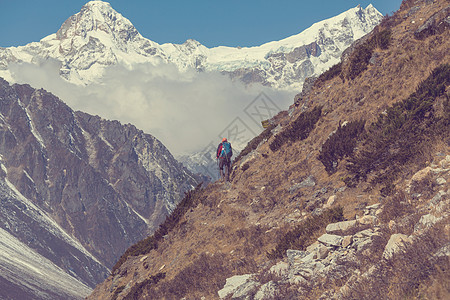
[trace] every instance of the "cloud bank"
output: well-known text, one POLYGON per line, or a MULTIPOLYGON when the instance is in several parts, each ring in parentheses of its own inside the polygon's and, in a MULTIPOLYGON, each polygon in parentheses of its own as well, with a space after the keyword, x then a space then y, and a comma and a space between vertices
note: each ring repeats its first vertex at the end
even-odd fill
POLYGON ((257 134, 263 129, 249 111, 249 107, 262 94, 281 109, 286 109, 293 101, 294 92, 277 91, 260 85, 244 86, 240 81, 233 81, 227 76, 216 73, 201 73, 194 71, 180 72, 175 66, 164 64, 156 66, 149 64, 134 65, 131 70, 121 66, 108 66, 101 84, 91 84, 87 86, 80 86, 69 83, 59 76, 60 62, 49 60, 36 65, 24 63, 10 65, 10 69, 15 82, 29 84, 36 88, 43 88, 53 93, 75 110, 79 110, 111 120, 118 120, 124 123, 130 123, 159 139, 175 155, 187 154, 204 149, 211 142, 219 142, 219 138, 235 119, 257 134))

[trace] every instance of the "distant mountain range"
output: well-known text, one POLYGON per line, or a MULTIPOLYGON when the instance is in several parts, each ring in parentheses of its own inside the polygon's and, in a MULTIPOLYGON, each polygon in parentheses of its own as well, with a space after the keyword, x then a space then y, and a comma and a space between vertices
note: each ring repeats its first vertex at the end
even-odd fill
POLYGON ((155 229, 174 208, 185 192, 197 185, 198 181, 191 173, 175 160, 168 150, 154 137, 139 130, 132 125, 107 120, 81 112, 75 112, 53 95, 43 90, 36 90, 27 85, 11 85, 0 78, 0 250, 0 285, 29 296, 23 298, 57 299, 86 293, 109 274, 109 270, 126 248, 145 237, 155 229))
POLYGON ((108 2, 92 1, 84 5, 80 12, 67 19, 58 31, 37 42, 18 47, 0 48, 0 76, 14 83, 14 75, 9 70, 9 64, 24 62, 38 64, 49 59, 54 59, 61 63, 60 75, 70 82, 83 85, 101 81, 107 67, 114 65, 121 65, 131 70, 139 63, 164 64, 173 64, 180 70, 196 69, 201 72, 217 71, 239 79, 247 84, 258 83, 280 89, 300 89, 305 78, 319 74, 338 62, 343 51, 355 41, 371 31, 382 20, 382 14, 371 5, 364 9, 358 6, 332 18, 317 23, 299 34, 277 41, 267 43, 257 47, 243 48, 223 47, 207 48, 197 41, 189 39, 182 45, 168 43, 161 45, 142 36, 130 21, 114 10, 108 2))

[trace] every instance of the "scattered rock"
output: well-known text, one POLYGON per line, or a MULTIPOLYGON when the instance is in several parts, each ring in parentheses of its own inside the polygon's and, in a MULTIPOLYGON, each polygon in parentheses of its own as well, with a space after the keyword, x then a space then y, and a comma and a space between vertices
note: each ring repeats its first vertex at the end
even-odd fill
POLYGON ((315 180, 313 176, 311 175, 312 176, 308 176, 306 179, 299 183, 294 185, 289 188, 289 192, 292 193, 296 192, 298 189, 308 187, 312 187, 316 185, 315 180))
POLYGON ((325 259, 327 256, 329 252, 329 250, 326 246, 322 245, 319 245, 316 249, 317 259, 325 259))
POLYGON ((270 272, 279 276, 282 276, 286 274, 289 268, 289 264, 283 261, 280 261, 280 262, 271 267, 269 271, 270 272))
POLYGON ((411 238, 406 235, 402 234, 392 234, 387 244, 383 253, 383 257, 386 259, 390 259, 393 255, 402 251, 406 245, 407 244, 411 242, 411 238))
POLYGON ((290 249, 286 251, 286 253, 289 265, 291 266, 295 264, 297 264, 305 257, 309 254, 308 252, 297 250, 292 250, 290 249))
POLYGON ((269 281, 269 282, 261 286, 257 293, 255 295, 254 299, 257 300, 268 299, 272 299, 274 296, 277 286, 275 282, 271 281, 269 281))
POLYGON ((333 195, 329 197, 325 205, 324 204, 324 208, 330 208, 334 203, 336 199, 336 195, 333 195))
POLYGON ((366 225, 375 225, 376 221, 376 217, 374 216, 368 215, 364 215, 366 216, 361 217, 358 221, 359 224, 366 225))
POLYGON ((341 244, 343 237, 336 235, 329 234, 325 234, 318 238, 318 241, 327 246, 332 246, 337 247, 341 246, 341 244))
POLYGON ((357 226, 357 221, 355 220, 351 220, 349 221, 345 221, 334 223, 328 224, 326 228, 326 232, 330 234, 332 234, 338 232, 344 232, 353 228, 357 226))
POLYGON ((340 245, 344 248, 346 248, 352 244, 353 240, 353 236, 350 235, 348 236, 343 237, 342 244, 340 245))
POLYGON ((447 182, 446 179, 445 179, 441 177, 440 177, 436 179, 436 183, 439 185, 443 185, 447 182))
POLYGON ((412 183, 417 182, 421 182, 425 180, 426 178, 430 177, 432 169, 429 166, 421 170, 414 174, 411 180, 412 183))
POLYGON ((247 274, 245 275, 237 275, 226 279, 226 283, 223 289, 219 290, 218 293, 219 297, 222 299, 232 294, 234 294, 237 289, 242 286, 246 284, 249 279, 251 278, 252 274, 247 274))

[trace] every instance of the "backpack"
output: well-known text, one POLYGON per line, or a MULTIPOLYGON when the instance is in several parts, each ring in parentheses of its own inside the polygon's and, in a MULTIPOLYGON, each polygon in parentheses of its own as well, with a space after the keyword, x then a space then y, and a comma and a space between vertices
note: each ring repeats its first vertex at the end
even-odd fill
POLYGON ((222 142, 222 150, 220 155, 221 157, 225 157, 225 155, 228 159, 232 157, 233 154, 232 151, 231 143, 227 142, 222 142))

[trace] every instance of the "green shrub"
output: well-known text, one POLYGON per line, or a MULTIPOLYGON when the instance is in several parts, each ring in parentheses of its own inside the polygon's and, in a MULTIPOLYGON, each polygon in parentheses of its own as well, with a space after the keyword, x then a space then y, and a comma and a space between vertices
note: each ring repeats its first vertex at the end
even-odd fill
POLYGON ((272 151, 274 152, 280 149, 285 143, 289 141, 294 142, 298 140, 302 140, 308 138, 309 134, 314 128, 321 115, 322 110, 322 106, 316 106, 312 111, 308 111, 301 113, 299 117, 294 121, 287 126, 284 130, 277 134, 269 146, 272 151))
POLYGON ((272 124, 270 124, 268 128, 265 129, 262 133, 251 140, 246 146, 239 154, 236 158, 233 163, 235 164, 252 151, 256 149, 261 142, 266 139, 269 139, 272 135, 272 130, 276 127, 272 124))
POLYGON ((344 126, 339 125, 335 133, 330 136, 322 146, 322 149, 320 150, 318 158, 322 163, 325 167, 326 171, 330 174, 334 173, 338 165, 339 160, 345 157, 352 155, 357 142, 364 130, 365 120, 361 120, 359 121, 353 121, 349 123, 344 126))
MULTIPOLYGON (((446 64, 435 69, 427 79, 420 84, 416 91, 405 100, 395 104, 384 113, 380 114, 377 121, 370 126, 359 150, 354 153, 346 167, 350 174, 346 181, 347 186, 354 186, 361 180, 366 181, 369 174, 373 174, 372 183, 376 184, 380 183, 387 184, 393 181, 403 166, 418 159, 424 159, 422 150, 428 147, 431 140, 435 138, 443 138, 448 137, 448 117, 445 116, 441 118, 436 117, 433 106, 436 99, 444 94, 446 89, 450 84, 450 65, 446 64)), ((448 108, 448 100, 444 104, 444 116, 448 108)))
POLYGON ((328 224, 341 221, 343 220, 343 209, 341 206, 325 210, 322 214, 309 217, 299 225, 292 230, 287 232, 280 240, 275 248, 266 254, 269 259, 276 259, 285 257, 287 249, 300 250, 305 250, 308 245, 312 243, 325 228, 328 224))
POLYGON ((111 271, 113 273, 126 261, 128 257, 142 255, 149 253, 152 249, 157 249, 159 242, 163 240, 165 235, 167 235, 170 231, 174 229, 186 212, 192 207, 201 202, 201 199, 203 190, 201 187, 202 183, 200 183, 194 190, 188 191, 183 199, 169 216, 167 216, 165 220, 159 227, 154 234, 140 241, 128 248, 124 254, 119 259, 111 271))
POLYGON ((346 75, 347 78, 352 80, 359 76, 362 72, 366 70, 373 53, 376 48, 379 48, 384 50, 388 48, 391 43, 392 32, 390 28, 375 32, 372 36, 363 43, 355 48, 350 57, 349 69, 346 75))
POLYGON ((342 62, 339 62, 331 67, 326 71, 319 76, 316 82, 317 84, 321 84, 336 77, 340 75, 342 71, 342 62))
POLYGON ((161 273, 156 274, 145 280, 135 285, 131 288, 129 293, 122 299, 125 300, 132 300, 139 299, 139 298, 142 294, 144 289, 148 289, 150 285, 151 286, 158 284, 158 282, 166 277, 166 273, 161 272, 161 273))

